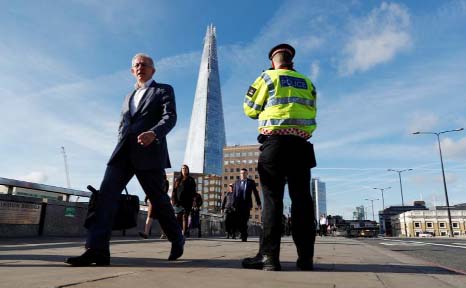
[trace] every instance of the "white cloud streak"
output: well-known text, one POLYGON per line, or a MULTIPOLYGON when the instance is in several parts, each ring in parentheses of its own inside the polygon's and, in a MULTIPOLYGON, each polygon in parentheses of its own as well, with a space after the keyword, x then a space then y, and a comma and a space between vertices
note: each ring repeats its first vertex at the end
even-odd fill
POLYGON ((464 137, 455 142, 452 138, 445 138, 441 140, 441 144, 442 150, 444 154, 447 159, 466 160, 466 137, 464 137))
POLYGON ((311 63, 310 79, 314 82, 316 82, 318 78, 320 72, 320 68, 319 61, 315 61, 311 63))
POLYGON ((344 51, 344 57, 341 61, 339 69, 342 75, 350 75, 356 72, 361 72, 366 71, 379 64, 387 62, 394 58, 396 54, 410 47, 412 41, 409 33, 410 21, 410 17, 408 11, 398 4, 383 2, 380 7, 375 9, 365 18, 354 21, 351 28, 353 35, 345 46, 344 51))

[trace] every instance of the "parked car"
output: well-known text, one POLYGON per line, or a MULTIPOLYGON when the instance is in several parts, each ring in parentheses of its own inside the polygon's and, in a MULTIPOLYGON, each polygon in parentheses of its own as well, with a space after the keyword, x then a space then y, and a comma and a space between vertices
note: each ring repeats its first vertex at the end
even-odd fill
POLYGON ((433 233, 431 232, 423 231, 425 232, 420 232, 418 235, 418 237, 425 238, 433 237, 433 233))

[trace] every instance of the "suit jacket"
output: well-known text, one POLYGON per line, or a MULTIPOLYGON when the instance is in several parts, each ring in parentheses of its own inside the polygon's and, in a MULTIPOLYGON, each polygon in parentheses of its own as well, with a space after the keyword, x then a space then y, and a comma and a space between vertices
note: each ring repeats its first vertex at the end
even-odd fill
POLYGON ((254 180, 248 178, 246 181, 246 196, 244 200, 242 192, 243 193, 241 185, 241 180, 237 180, 234 184, 233 191, 235 194, 235 207, 238 209, 246 209, 250 210, 253 207, 252 202, 252 193, 254 193, 255 198, 257 206, 261 205, 261 201, 259 195, 259 193, 257 189, 256 184, 254 180))
POLYGON ((129 153, 129 158, 135 168, 143 170, 156 169, 163 169, 171 167, 166 140, 166 136, 175 125, 177 119, 175 98, 173 89, 170 85, 153 82, 146 91, 140 101, 135 114, 131 117, 130 108, 130 102, 136 91, 134 91, 125 97, 122 108, 119 130, 118 143, 109 160, 108 165, 112 164, 119 153, 129 153), (149 146, 144 147, 137 143, 137 136, 143 132, 152 131, 156 134, 156 139, 149 146))

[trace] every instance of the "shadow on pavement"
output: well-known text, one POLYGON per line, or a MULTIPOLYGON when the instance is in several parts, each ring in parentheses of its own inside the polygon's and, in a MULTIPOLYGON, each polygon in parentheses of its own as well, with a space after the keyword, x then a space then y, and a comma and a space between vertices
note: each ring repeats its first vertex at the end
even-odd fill
MULTIPOLYGON (((110 269, 113 267, 133 267, 156 268, 184 268, 188 267, 193 268, 218 268, 241 269, 241 259, 226 259, 224 255, 213 259, 180 259, 174 262, 165 259, 153 258, 112 257, 110 267, 97 267, 100 269, 110 269)), ((383 264, 335 264, 317 263, 315 266, 315 271, 320 272, 340 272, 383 273, 410 273, 414 274, 463 275, 440 267, 430 266, 402 265, 394 264, 389 265, 383 264)), ((72 255, 0 255, 1 267, 67 267, 68 265, 63 262, 65 258, 72 255), (50 263, 28 263, 24 261, 41 261, 50 263)), ((294 262, 287 262, 281 261, 283 271, 298 271, 294 262)), ((69 266, 71 270, 74 267, 69 266)))

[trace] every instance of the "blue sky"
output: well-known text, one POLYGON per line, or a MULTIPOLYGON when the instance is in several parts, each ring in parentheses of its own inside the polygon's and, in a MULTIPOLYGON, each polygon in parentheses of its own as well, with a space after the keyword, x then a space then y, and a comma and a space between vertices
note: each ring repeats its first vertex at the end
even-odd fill
MULTIPOLYGON (((466 127, 466 1, 248 1, 6 1, 0 0, 0 103, 2 124, 0 128, 0 177, 19 179, 59 186, 67 186, 60 146, 65 146, 68 157, 72 188, 84 190, 87 184, 99 185, 109 156, 115 144, 121 103, 134 82, 129 72, 131 57, 138 52, 146 52, 155 58, 157 70, 155 80, 172 84, 176 93, 179 121, 168 138, 173 167, 177 169, 182 163, 206 25, 213 23, 217 28, 218 53, 228 145, 256 143, 257 123, 242 114, 242 101, 247 88, 268 65, 267 52, 275 43, 288 42, 296 47, 295 67, 298 71, 311 77, 318 90, 318 127, 313 136, 318 163, 312 174, 327 183, 328 212, 350 218, 355 206, 371 204, 364 198, 382 198, 373 187, 393 187, 385 192, 385 205, 399 205, 401 201, 397 174, 385 170, 411 168, 415 170, 403 173, 403 190, 406 204, 422 198, 430 205, 444 205, 444 194, 435 135, 410 135, 415 131, 438 131, 466 127)), ((442 140, 450 204, 466 202, 466 131, 443 135, 442 140)), ((129 187, 132 192, 141 193, 139 186, 132 182, 129 187)), ((374 201, 375 209, 381 209, 382 201, 374 201)))

